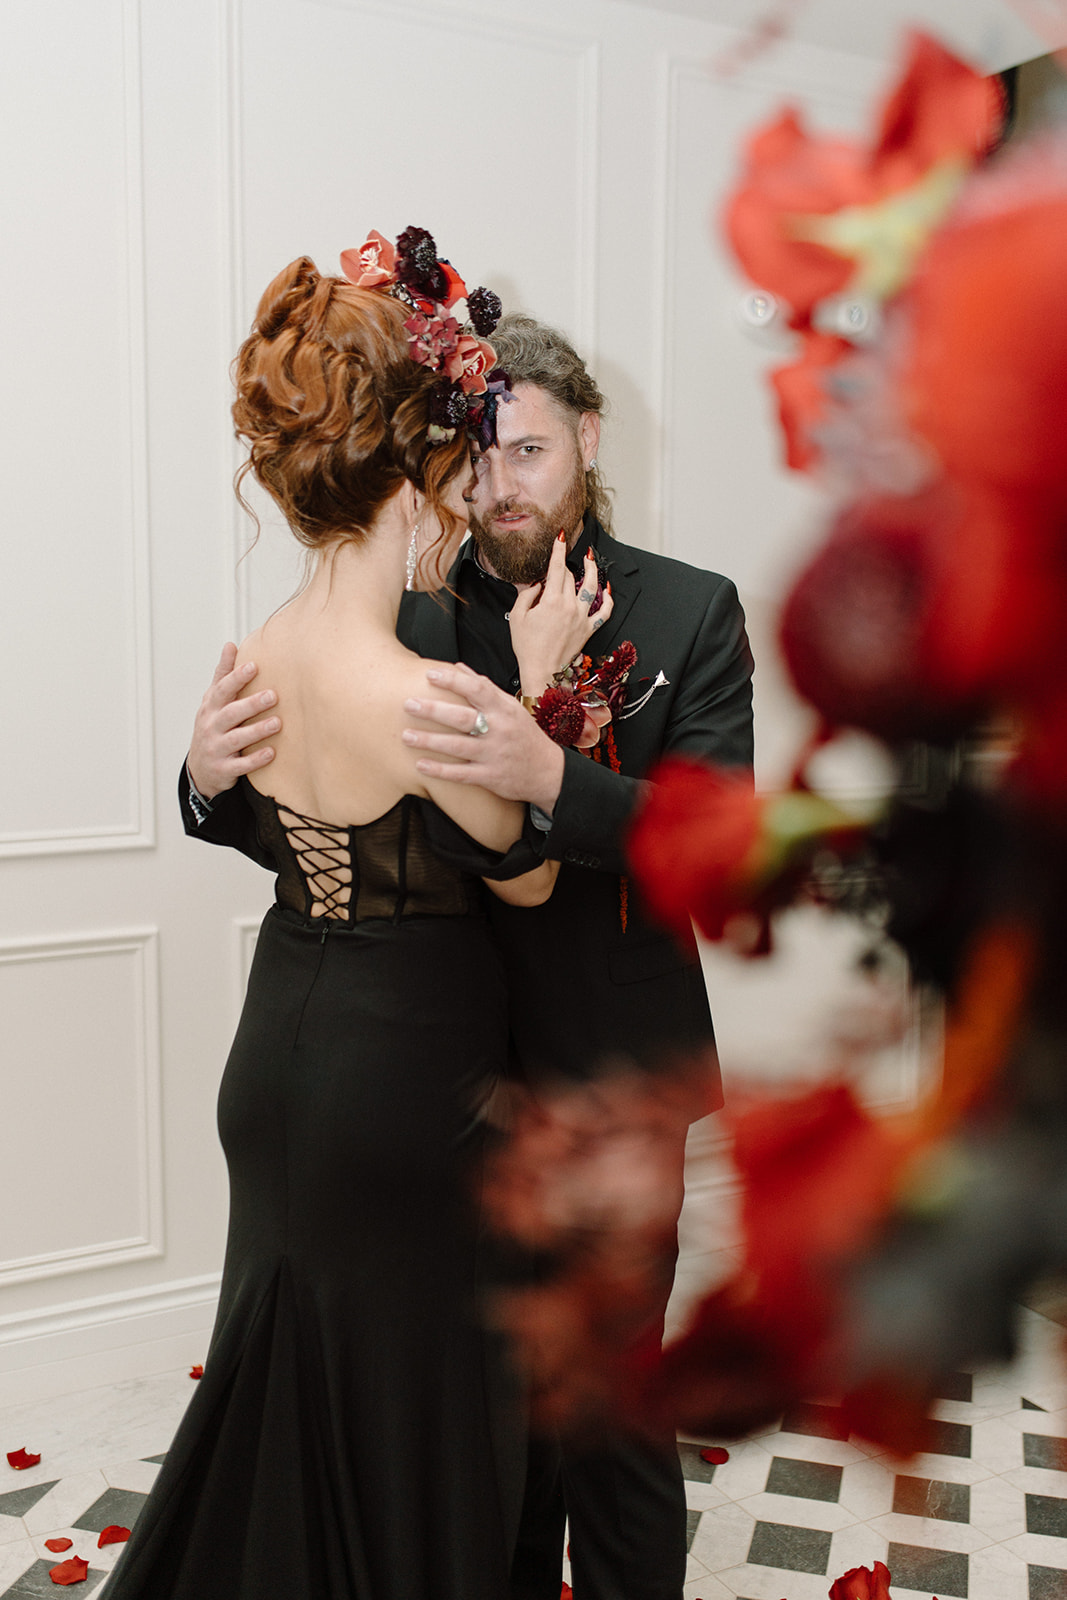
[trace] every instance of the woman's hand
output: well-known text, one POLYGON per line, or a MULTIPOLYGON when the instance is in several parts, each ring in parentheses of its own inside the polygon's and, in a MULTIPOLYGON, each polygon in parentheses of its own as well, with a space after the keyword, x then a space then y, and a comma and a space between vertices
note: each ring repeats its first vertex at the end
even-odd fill
POLYGON ((538 697, 558 671, 572 661, 595 631, 610 618, 613 605, 610 586, 605 586, 602 603, 593 617, 589 613, 598 589, 598 571, 591 547, 585 556, 583 581, 575 593, 574 578, 566 563, 567 545, 562 536, 555 541, 546 578, 540 587, 534 585, 520 593, 510 613, 511 637, 519 668, 522 694, 538 697))

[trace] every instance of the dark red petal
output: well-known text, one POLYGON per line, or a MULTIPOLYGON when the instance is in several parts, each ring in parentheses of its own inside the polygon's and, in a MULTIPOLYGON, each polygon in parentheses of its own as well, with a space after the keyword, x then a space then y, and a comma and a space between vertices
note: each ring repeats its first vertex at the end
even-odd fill
POLYGON ((30 1454, 23 1448, 7 1453, 7 1459, 11 1467, 15 1470, 23 1470, 37 1465, 41 1459, 40 1454, 30 1454))
POLYGON ((190 1379, 198 1379, 202 1378, 204 1372, 204 1368, 202 1364, 196 1364, 190 1369, 189 1374, 190 1379))
POLYGON ((729 1460, 729 1453, 724 1447, 708 1447, 700 1449, 700 1458, 707 1463, 715 1465, 723 1464, 729 1460))
POLYGON ((98 1548, 102 1548, 109 1544, 122 1543, 129 1539, 131 1529, 118 1525, 110 1525, 101 1531, 98 1540, 98 1548))
POLYGON ((78 1557, 73 1557, 49 1570, 49 1576, 53 1584, 67 1586, 77 1583, 86 1582, 89 1568, 88 1561, 78 1557))
POLYGON ((56 1538, 43 1541, 46 1548, 55 1553, 60 1553, 72 1547, 73 1541, 68 1538, 56 1538))

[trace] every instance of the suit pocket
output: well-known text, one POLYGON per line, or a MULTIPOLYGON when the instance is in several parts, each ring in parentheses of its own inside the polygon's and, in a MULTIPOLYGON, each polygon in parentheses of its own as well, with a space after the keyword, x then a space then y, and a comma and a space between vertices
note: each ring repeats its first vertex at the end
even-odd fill
POLYGON ((654 939, 623 946, 608 952, 608 969, 612 981, 617 984, 628 984, 659 978, 685 970, 692 964, 671 940, 654 939))

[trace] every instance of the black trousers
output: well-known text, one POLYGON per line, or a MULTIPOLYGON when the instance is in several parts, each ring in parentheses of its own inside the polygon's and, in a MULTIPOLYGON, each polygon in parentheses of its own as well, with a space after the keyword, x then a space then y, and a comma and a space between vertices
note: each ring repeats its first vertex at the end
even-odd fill
POLYGON ((575 1600, 681 1600, 685 1581, 687 1520, 684 1481, 673 1438, 659 1447, 643 1439, 623 1438, 590 1450, 536 1435, 530 1443, 527 1485, 512 1572, 510 1600, 558 1600, 561 1590, 564 1526, 568 1516, 572 1583, 575 1600))

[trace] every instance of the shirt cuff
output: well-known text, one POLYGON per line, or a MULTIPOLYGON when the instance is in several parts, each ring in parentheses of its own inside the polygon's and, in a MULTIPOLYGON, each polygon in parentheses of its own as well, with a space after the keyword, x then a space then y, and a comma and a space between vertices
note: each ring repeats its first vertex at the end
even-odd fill
POLYGON ((202 825, 213 809, 213 802, 205 798, 198 790, 192 778, 186 762, 186 776, 188 784, 188 797, 189 807, 192 812, 198 826, 202 825))
POLYGON ((531 803, 528 808, 531 822, 536 829, 544 834, 551 831, 553 824, 553 818, 539 807, 531 803))

